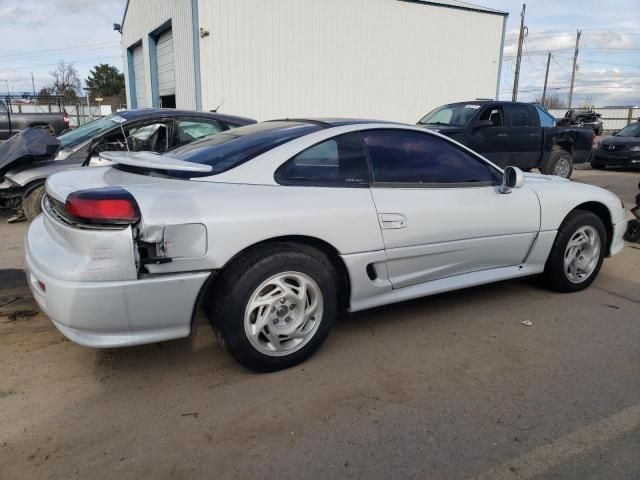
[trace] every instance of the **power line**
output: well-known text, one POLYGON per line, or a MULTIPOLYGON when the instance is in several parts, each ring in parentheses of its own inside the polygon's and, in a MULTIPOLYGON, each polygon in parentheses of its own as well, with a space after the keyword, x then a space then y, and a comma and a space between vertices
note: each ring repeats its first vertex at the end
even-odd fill
MULTIPOLYGON (((586 60, 582 59, 581 62, 591 63, 598 64, 604 64, 608 65, 621 66, 636 67, 640 68, 640 64, 626 64, 607 62, 598 61, 590 60, 586 60)), ((558 58, 571 59, 570 57, 557 56, 558 58)))
POLYGON ((540 69, 536 67, 532 60, 530 55, 529 54, 526 42, 526 38, 523 42, 524 48, 527 55, 528 60, 531 65, 532 68, 537 71, 541 71, 540 69))
POLYGON ((110 42, 103 42, 91 44, 87 44, 68 47, 62 47, 54 49, 41 50, 25 51, 24 52, 8 54, 4 55, 0 55, 0 58, 23 57, 25 56, 30 57, 34 57, 52 53, 56 52, 60 52, 83 49, 94 47, 96 47, 119 44, 121 42, 115 41, 110 42))
MULTIPOLYGON (((100 60, 104 60, 112 58, 122 58, 122 55, 113 55, 111 56, 105 56, 92 58, 73 60, 71 60, 67 63, 71 63, 73 64, 86 62, 91 61, 100 60)), ((59 63, 51 63, 49 64, 35 65, 31 65, 15 67, 11 68, 11 70, 25 69, 29 69, 42 67, 55 66, 59 63)))

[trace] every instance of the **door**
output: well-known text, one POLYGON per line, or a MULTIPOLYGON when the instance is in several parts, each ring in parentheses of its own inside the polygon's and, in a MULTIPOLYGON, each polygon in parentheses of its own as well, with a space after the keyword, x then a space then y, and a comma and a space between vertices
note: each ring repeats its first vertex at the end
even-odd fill
POLYGON ((142 43, 132 50, 134 71, 134 79, 136 102, 136 108, 145 108, 148 106, 147 102, 145 82, 145 73, 143 49, 142 43))
POLYGON ((175 108, 175 73, 174 54, 172 30, 168 29, 159 35, 156 41, 156 44, 158 92, 160 99, 160 108, 175 108))
POLYGON ((378 214, 387 256, 387 269, 394 289, 470 272, 520 264, 525 258, 539 229, 540 221, 539 203, 535 193, 526 187, 513 190, 511 194, 500 194, 498 188, 502 174, 479 158, 443 139, 427 133, 397 129, 381 129, 364 131, 363 139, 372 170, 371 190, 378 214))
POLYGON ((497 105, 486 107, 469 127, 469 139, 468 146, 502 168, 508 165, 509 140, 509 129, 506 124, 505 117, 502 106, 497 105))
POLYGON ((516 166, 522 169, 526 170, 537 167, 541 156, 543 137, 537 113, 533 105, 518 103, 507 104, 508 114, 510 124, 509 155, 508 160, 510 165, 516 166))

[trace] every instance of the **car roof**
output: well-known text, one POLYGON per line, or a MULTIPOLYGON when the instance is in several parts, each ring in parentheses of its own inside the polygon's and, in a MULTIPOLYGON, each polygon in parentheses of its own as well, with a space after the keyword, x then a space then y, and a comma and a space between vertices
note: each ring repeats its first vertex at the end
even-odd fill
POLYGON ((394 124, 409 125, 405 123, 385 120, 368 119, 346 118, 307 117, 304 118, 288 118, 269 120, 270 121, 284 121, 316 124, 323 128, 339 127, 342 126, 360 124, 377 124, 381 123, 388 124, 394 124))
POLYGON ((246 117, 237 116, 214 112, 207 112, 170 109, 138 109, 134 110, 126 110, 115 113, 129 121, 139 120, 148 118, 183 117, 181 116, 192 117, 207 118, 234 123, 240 125, 244 125, 256 123, 256 120, 246 117))

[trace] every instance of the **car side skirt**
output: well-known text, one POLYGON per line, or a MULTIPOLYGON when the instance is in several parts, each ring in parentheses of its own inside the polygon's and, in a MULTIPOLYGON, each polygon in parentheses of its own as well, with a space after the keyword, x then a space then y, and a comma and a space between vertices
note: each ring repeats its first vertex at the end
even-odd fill
POLYGON ((351 294, 349 311, 353 312, 451 291, 496 282, 539 274, 544 271, 545 264, 558 231, 544 231, 539 233, 529 254, 523 263, 515 266, 504 267, 481 270, 430 281, 397 289, 393 289, 386 275, 386 257, 384 251, 367 252, 342 256, 351 280, 351 294), (376 279, 371 279, 367 271, 368 265, 373 265, 375 271, 380 272, 376 279))

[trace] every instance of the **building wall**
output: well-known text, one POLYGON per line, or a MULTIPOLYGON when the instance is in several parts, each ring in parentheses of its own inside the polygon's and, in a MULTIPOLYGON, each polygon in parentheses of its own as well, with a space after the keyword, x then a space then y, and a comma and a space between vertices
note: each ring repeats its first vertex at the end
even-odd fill
POLYGON ((395 0, 198 0, 199 26, 211 33, 200 40, 202 103, 204 111, 222 104, 220 111, 253 117, 261 120, 280 117, 313 116, 350 116, 414 122, 434 107, 447 102, 479 98, 495 98, 500 64, 504 16, 395 0))
POLYGON ((122 45, 124 62, 125 82, 127 93, 127 105, 131 106, 127 57, 127 48, 142 40, 143 46, 147 105, 152 106, 151 67, 149 52, 149 34, 169 20, 172 24, 175 60, 176 102, 177 108, 196 109, 196 94, 195 89, 191 0, 131 0, 128 4, 126 15, 122 31, 122 45))

